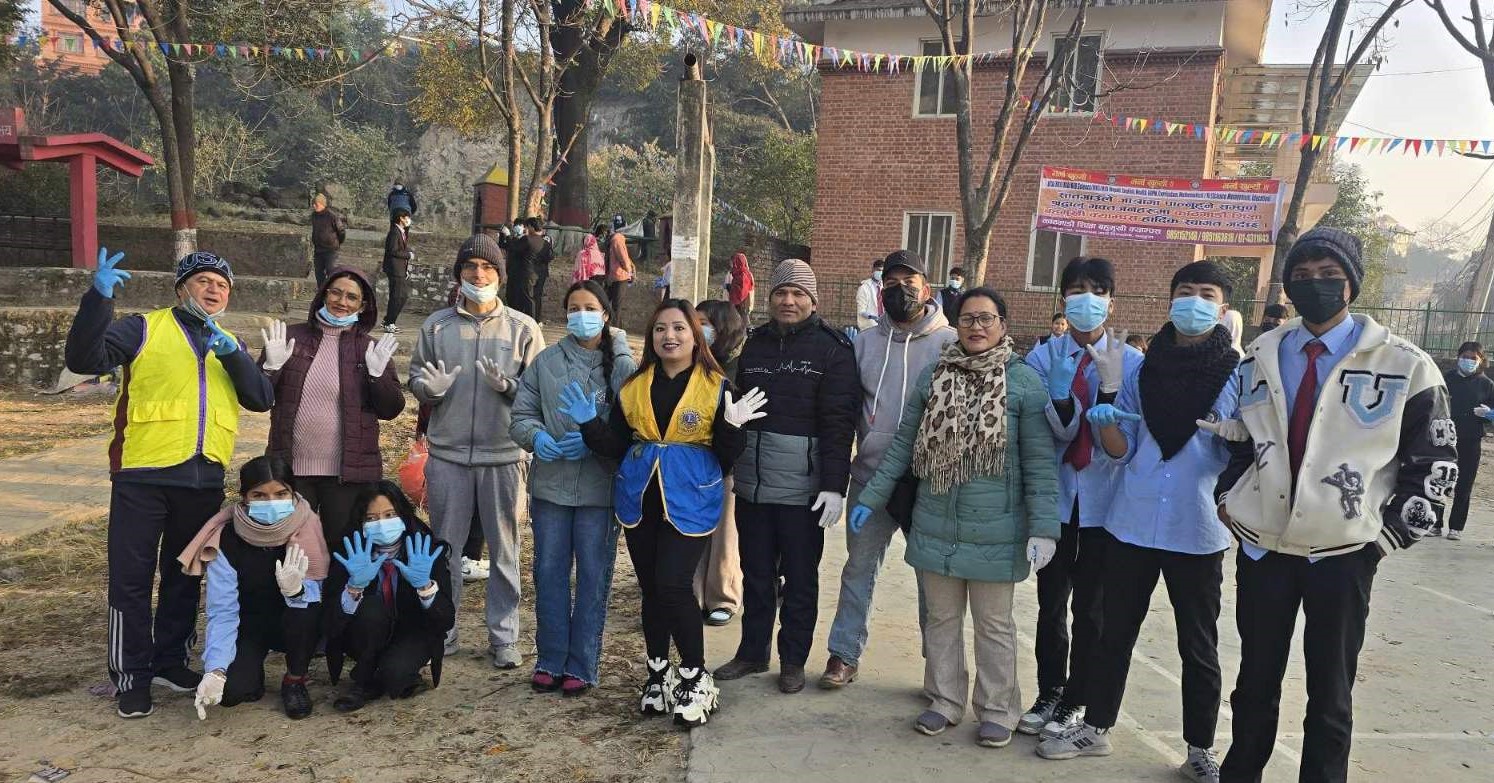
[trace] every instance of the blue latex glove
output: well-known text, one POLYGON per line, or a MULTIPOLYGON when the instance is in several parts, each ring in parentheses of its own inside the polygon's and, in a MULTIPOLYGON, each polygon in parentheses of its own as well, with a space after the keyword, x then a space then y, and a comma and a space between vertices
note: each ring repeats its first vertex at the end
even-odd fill
POLYGON ((416 533, 407 540, 405 551, 405 561, 394 560, 395 567, 412 587, 418 590, 427 587, 431 581, 431 574, 434 563, 445 548, 441 545, 435 546, 433 550, 431 537, 421 533, 416 533))
POLYGON ((373 557, 373 544, 371 540, 366 540, 360 531, 356 531, 350 536, 344 538, 344 554, 333 552, 333 556, 349 573, 348 587, 361 590, 374 580, 387 556, 383 554, 373 557))
POLYGON ((573 381, 561 391, 559 408, 560 412, 568 416, 578 425, 584 424, 596 418, 598 414, 595 402, 577 381, 573 381))
POLYGON ((854 341, 859 333, 859 328, 854 326, 846 326, 843 331, 850 340, 854 341))
POLYGON ((106 248, 100 247, 98 255, 97 269, 93 277, 92 286, 105 298, 112 299, 116 288, 121 287, 125 281, 131 278, 131 273, 116 267, 126 257, 122 251, 109 256, 106 248))
POLYGON ((208 348, 220 358, 228 356, 236 352, 240 349, 238 341, 226 333, 214 320, 210 319, 206 322, 213 334, 208 343, 208 348))
POLYGON ((574 461, 584 459, 589 453, 580 432, 570 432, 561 439, 558 444, 565 460, 574 461))
POLYGON ((537 458, 545 462, 550 462, 563 459, 564 455, 558 443, 547 431, 542 430, 534 437, 534 452, 537 458))
POLYGON ((1115 426, 1121 421, 1141 421, 1141 415, 1124 411, 1109 404, 1100 404, 1088 410, 1085 415, 1091 425, 1100 427, 1115 426))
POLYGON ((865 505, 857 504, 851 510, 848 517, 848 524, 849 528, 852 533, 859 533, 873 512, 873 509, 865 505))
POLYGON ((1060 339, 1054 338, 1047 343, 1048 355, 1047 391, 1050 399, 1057 401, 1067 400, 1071 398, 1074 379, 1078 368, 1078 357, 1064 354, 1060 339))

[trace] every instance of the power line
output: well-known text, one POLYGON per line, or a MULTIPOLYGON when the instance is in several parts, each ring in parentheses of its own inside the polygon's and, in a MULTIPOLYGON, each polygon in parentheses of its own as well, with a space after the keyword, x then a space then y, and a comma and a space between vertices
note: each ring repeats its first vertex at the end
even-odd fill
POLYGON ((1474 182, 1451 207, 1433 222, 1440 222, 1447 219, 1464 201, 1492 170, 1494 170, 1494 161, 1490 161, 1478 178, 1474 182))
POLYGON ((1399 72, 1372 73, 1371 78, 1377 77, 1396 76, 1407 76, 1462 72, 1478 70, 1483 70, 1483 65, 1456 68, 1438 69, 1417 71, 1399 72))

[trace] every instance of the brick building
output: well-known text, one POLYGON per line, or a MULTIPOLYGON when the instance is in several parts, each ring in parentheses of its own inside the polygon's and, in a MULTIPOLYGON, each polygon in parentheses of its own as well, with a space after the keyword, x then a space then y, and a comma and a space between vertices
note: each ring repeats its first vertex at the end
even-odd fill
MULTIPOLYGON (((1228 121, 1244 127, 1290 131, 1290 111, 1252 118, 1242 111, 1268 104, 1301 109, 1300 85, 1259 65, 1271 0, 1099 0, 1077 42, 1065 39, 1074 9, 1052 14, 1022 92, 1031 95, 1054 47, 1068 60, 1069 85, 1057 92, 1019 164, 1017 178, 994 228, 986 281, 1005 293, 1014 310, 1014 327, 1026 332, 1045 324, 1057 305, 1056 282, 1065 261, 1080 253, 1108 257, 1118 265, 1120 294, 1146 294, 1159 300, 1118 306, 1119 322, 1154 328, 1165 315, 1166 285, 1178 265, 1209 256, 1270 258, 1269 247, 1229 248, 1081 237, 1033 230, 1039 174, 1043 165, 1064 165, 1120 174, 1197 178, 1236 175, 1245 151, 1221 148, 1213 136, 1139 134, 1100 121, 1100 115, 1132 116, 1211 125, 1228 121), (1243 91, 1230 81, 1245 68, 1257 76, 1243 91), (1242 96, 1238 112, 1228 113, 1227 96, 1242 96), (1270 81, 1273 95, 1263 95, 1259 84, 1270 81)), ((923 254, 936 281, 963 258, 963 244, 952 94, 939 70, 872 73, 821 67, 822 90, 818 111, 818 178, 811 246, 822 287, 845 301, 873 260, 900 246, 923 254)), ((898 55, 941 54, 937 30, 918 0, 820 0, 784 11, 786 23, 804 39, 827 46, 898 55)), ((989 140, 1005 81, 1005 62, 976 65, 972 98, 975 138, 989 140)), ((1011 31, 1004 17, 977 18, 975 53, 1009 48, 1011 31)), ((1316 186, 1309 194, 1308 225, 1331 204, 1334 193, 1316 186)), ((1297 156, 1287 153, 1273 176, 1294 179, 1297 156)), ((1251 173, 1271 175, 1272 163, 1257 164, 1251 173)), ((1358 90, 1340 107, 1340 119, 1358 90)))
MULTIPOLYGON (((39 0, 39 25, 42 35, 40 58, 47 61, 55 61, 64 67, 71 68, 85 74, 97 74, 111 63, 107 54, 95 47, 84 31, 66 17, 48 0, 39 0)), ((62 5, 90 20, 101 34, 112 37, 118 37, 116 28, 107 11, 100 3, 89 3, 84 0, 61 0, 62 5)), ((126 1, 122 5, 126 12, 127 26, 137 29, 142 19, 135 9, 135 3, 126 1)))

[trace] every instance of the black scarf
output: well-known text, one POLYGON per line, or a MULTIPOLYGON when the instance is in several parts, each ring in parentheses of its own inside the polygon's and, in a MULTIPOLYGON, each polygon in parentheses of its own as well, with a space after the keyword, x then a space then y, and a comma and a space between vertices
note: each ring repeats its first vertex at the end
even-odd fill
POLYGON ((1203 342, 1188 346, 1178 346, 1176 328, 1168 322, 1152 339, 1139 374, 1139 389, 1146 426, 1157 442, 1163 459, 1168 460, 1181 450, 1197 431, 1196 420, 1205 418, 1238 364, 1240 357, 1233 349, 1231 336, 1227 328, 1220 324, 1203 342))

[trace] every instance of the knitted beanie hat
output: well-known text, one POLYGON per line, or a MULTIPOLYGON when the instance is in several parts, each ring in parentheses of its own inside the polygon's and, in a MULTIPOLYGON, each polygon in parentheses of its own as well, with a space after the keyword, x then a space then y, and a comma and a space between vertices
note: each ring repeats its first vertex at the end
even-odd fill
POLYGON ((1351 289, 1351 301, 1358 298, 1364 272, 1362 257, 1362 244, 1358 237, 1341 229, 1326 227, 1316 227, 1301 235, 1289 250, 1283 270, 1282 282, 1284 286, 1291 281, 1291 273, 1295 264, 1304 260, 1322 258, 1331 258, 1339 263, 1349 280, 1351 289))
POLYGON ((805 261, 794 258, 782 260, 771 275, 770 294, 781 287, 792 286, 805 291, 816 305, 818 304, 817 289, 817 278, 812 268, 805 261))
POLYGON ((471 236, 464 242, 459 250, 453 269, 453 276, 459 279, 462 263, 474 258, 485 260, 499 268, 500 274, 506 280, 506 255, 495 240, 486 234, 479 233, 471 236))
POLYGON ((216 254, 204 251, 197 251, 182 257, 178 262, 176 268, 175 285, 179 286, 192 276, 201 272, 211 272, 223 277, 232 286, 234 281, 232 272, 228 262, 216 254))

